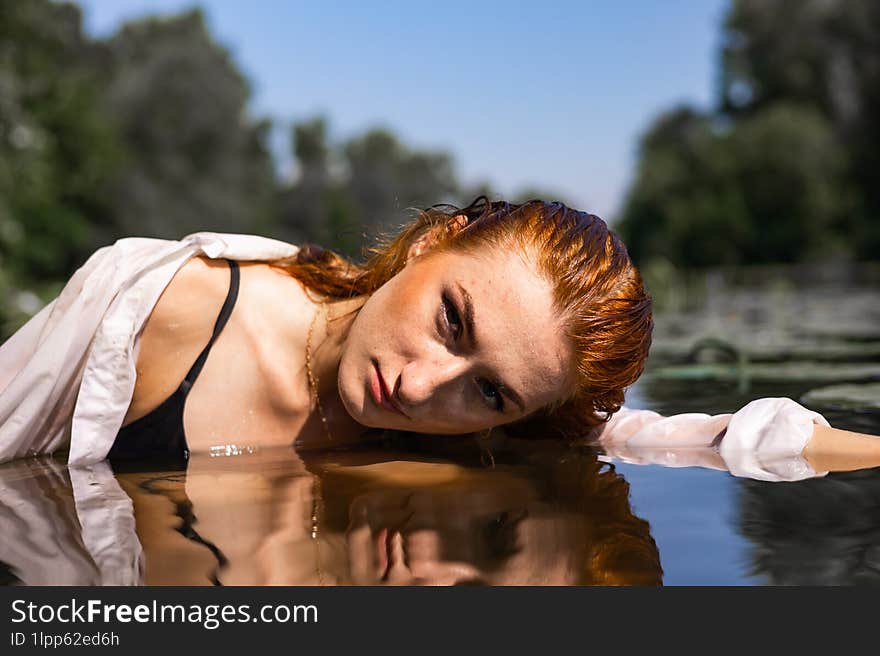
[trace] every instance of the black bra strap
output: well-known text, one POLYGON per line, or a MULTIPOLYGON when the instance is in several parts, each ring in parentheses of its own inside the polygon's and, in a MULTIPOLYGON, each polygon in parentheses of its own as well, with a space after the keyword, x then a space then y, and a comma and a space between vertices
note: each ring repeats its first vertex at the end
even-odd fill
POLYGON ((197 378, 207 358, 211 348, 226 324, 236 302, 239 289, 239 281, 240 277, 239 266, 237 262, 232 260, 227 260, 230 266, 230 273, 231 277, 230 286, 226 299, 221 309, 214 326, 213 333, 211 338, 194 363, 184 379, 184 383, 188 383, 190 387, 197 378))

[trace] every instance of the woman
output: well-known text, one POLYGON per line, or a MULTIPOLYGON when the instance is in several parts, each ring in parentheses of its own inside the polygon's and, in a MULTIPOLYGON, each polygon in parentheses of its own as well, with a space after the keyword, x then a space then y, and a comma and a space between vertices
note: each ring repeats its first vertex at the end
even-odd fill
POLYGON ((592 454, 546 449, 530 456, 498 449, 492 466, 482 466, 472 442, 468 450, 456 449, 454 462, 430 449, 431 455, 360 449, 355 452, 309 452, 304 461, 292 448, 270 448, 233 458, 216 458, 194 451, 185 471, 112 473, 106 462, 68 469, 53 459, 23 459, 0 467, 0 584, 57 585, 412 585, 661 584, 660 557, 646 521, 632 514, 626 481, 592 454))
MULTIPOLYGON (((57 450, 69 442, 69 463, 78 464, 113 458, 164 456, 183 459, 188 452, 286 444, 326 447, 361 441, 375 428, 434 434, 472 433, 536 421, 551 422, 564 434, 613 443, 631 441, 646 446, 667 444, 670 426, 654 413, 630 413, 615 423, 626 390, 642 372, 651 340, 651 302, 623 244, 599 217, 538 200, 516 205, 479 198, 465 209, 439 205, 424 212, 360 268, 326 251, 254 237, 200 233, 176 242, 128 238, 98 252, 75 274, 56 301, 42 311, 0 348, 0 459, 57 450)), ((871 439, 830 429, 822 417, 786 399, 764 399, 732 416, 683 415, 687 443, 712 444, 726 429, 726 447, 801 454, 808 443, 819 452, 830 442, 858 450, 877 450, 871 439)))

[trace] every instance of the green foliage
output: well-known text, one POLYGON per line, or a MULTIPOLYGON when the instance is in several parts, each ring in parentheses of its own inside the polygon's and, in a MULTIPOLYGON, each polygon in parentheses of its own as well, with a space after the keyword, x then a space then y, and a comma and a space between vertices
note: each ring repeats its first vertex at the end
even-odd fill
MULTIPOLYGON (((90 252, 123 236, 174 238, 199 230, 260 233, 297 242, 312 241, 357 256, 366 238, 402 223, 409 208, 444 201, 469 202, 470 191, 461 191, 449 153, 407 147, 389 129, 373 129, 342 142, 330 143, 324 117, 294 124, 291 137, 299 173, 294 181, 278 182, 267 144, 271 123, 248 114, 249 85, 226 49, 214 40, 199 9, 164 17, 147 17, 127 23, 108 39, 92 40, 83 33, 81 11, 73 4, 32 0, 0 2, 0 337, 7 335, 49 298, 90 252)), ((492 194, 486 185, 478 191, 492 194)))
POLYGON ((328 144, 327 119, 318 117, 292 125, 292 143, 299 170, 297 180, 280 192, 278 236, 294 241, 311 241, 353 256, 358 255, 365 241, 406 221, 412 208, 422 207, 446 200, 462 201, 451 157, 448 153, 413 149, 404 145, 389 130, 376 128, 342 143, 328 144))
POLYGON ((851 207, 844 222, 852 252, 861 259, 876 259, 880 244, 880 80, 880 4, 874 0, 778 0, 768 1, 742 0, 734 4, 726 20, 720 107, 735 116, 755 114, 776 103, 793 100, 812 107, 827 119, 850 161, 849 177, 851 207))
POLYGON ((689 108, 678 108, 658 117, 642 139, 637 173, 617 227, 636 259, 645 264, 658 257, 680 266, 802 261, 820 257, 876 259, 880 240, 880 41, 880 4, 869 0, 742 0, 734 2, 725 22, 718 109, 706 114, 689 108))
MULTIPOLYGON (((487 183, 469 186, 462 185, 455 174, 453 159, 448 152, 412 148, 405 145, 388 129, 373 128, 346 141, 331 142, 328 132, 328 120, 322 116, 294 123, 291 130, 291 148, 297 164, 297 177, 278 191, 278 223, 270 230, 273 236, 297 243, 308 242, 316 243, 355 258, 362 254, 363 246, 379 235, 393 231, 411 218, 413 210, 443 202, 466 204, 481 194, 496 199, 496 194, 487 183)), ((558 194, 529 186, 511 197, 514 202, 535 198, 561 200, 558 194)))
POLYGON ((126 159, 113 184, 114 233, 172 238, 203 229, 238 232, 269 225, 274 189, 274 171, 266 143, 269 123, 251 120, 246 113, 249 87, 226 51, 208 34, 201 11, 195 10, 169 18, 148 18, 127 24, 105 44, 110 72, 105 91, 107 114, 116 118, 126 151, 126 159))
POLYGON ((122 157, 117 134, 103 112, 101 78, 96 61, 98 51, 82 34, 80 9, 72 5, 38 0, 27 2, 0 2, 0 336, 11 333, 58 290, 57 281, 66 277, 90 249, 91 229, 108 221, 112 210, 107 200, 107 182, 122 157))
POLYGON ((403 222, 407 208, 423 206, 452 199, 457 186, 453 170, 451 157, 448 153, 412 150, 402 145, 392 133, 384 129, 373 129, 363 135, 350 140, 343 146, 345 161, 349 170, 347 192, 360 209, 359 216, 360 222, 368 230, 374 230, 403 222))
POLYGON ((636 185, 632 188, 618 229, 624 236, 632 255, 641 262, 660 255, 682 265, 701 266, 763 262, 786 262, 843 251, 846 240, 841 228, 843 210, 847 207, 844 178, 846 167, 845 154, 824 119, 812 110, 790 105, 778 105, 729 127, 719 126, 717 121, 688 109, 679 109, 661 117, 643 140, 636 185))
POLYGON ((65 275, 88 247, 89 224, 106 220, 110 210, 106 201, 106 182, 120 155, 113 127, 106 121, 100 106, 100 81, 92 64, 95 52, 81 32, 79 9, 71 5, 39 1, 0 3, 0 183, 0 254, 3 266, 10 274, 23 279, 43 279, 65 275))

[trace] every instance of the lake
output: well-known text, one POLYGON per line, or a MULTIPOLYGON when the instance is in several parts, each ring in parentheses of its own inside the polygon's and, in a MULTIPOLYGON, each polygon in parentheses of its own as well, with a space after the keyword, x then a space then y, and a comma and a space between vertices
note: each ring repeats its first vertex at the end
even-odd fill
MULTIPOLYGON (((609 463, 607 456, 588 447, 563 445, 549 440, 397 437, 356 450, 297 453, 291 449, 254 449, 230 439, 231 446, 191 457, 185 469, 153 463, 68 469, 61 458, 30 459, 0 465, 0 583, 10 585, 265 585, 471 585, 622 584, 705 585, 880 584, 880 469, 868 469, 795 482, 775 483, 738 478, 715 469, 609 463)), ((860 284, 811 278, 801 287, 790 277, 742 289, 722 278, 707 276, 699 290, 658 316, 654 347, 646 374, 627 394, 627 405, 670 415, 685 412, 732 413, 754 398, 785 395, 823 413, 835 427, 880 435, 880 302, 874 277, 860 284)))

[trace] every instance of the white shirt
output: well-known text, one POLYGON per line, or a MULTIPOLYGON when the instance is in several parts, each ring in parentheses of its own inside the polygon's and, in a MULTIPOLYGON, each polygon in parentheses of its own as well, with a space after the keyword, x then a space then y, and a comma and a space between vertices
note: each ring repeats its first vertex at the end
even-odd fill
MULTIPOLYGON (((69 446, 68 464, 85 465, 104 461, 120 428, 133 394, 140 333, 159 297, 181 266, 193 256, 255 261, 271 261, 294 256, 299 251, 296 245, 256 236, 202 232, 175 241, 140 238, 126 238, 96 252, 72 277, 57 297, 0 347, 0 462, 24 456, 53 452, 69 446)), ((683 414, 665 418, 652 411, 621 409, 604 428, 598 441, 609 455, 630 462, 655 462, 680 466, 683 461, 729 469, 733 474, 768 480, 795 480, 817 475, 800 455, 816 423, 828 425, 824 418, 789 399, 773 398, 754 401, 732 415, 683 414)))
POLYGON ((185 262, 197 255, 236 260, 269 261, 296 255, 298 246, 256 236, 209 233, 196 233, 178 241, 138 238, 126 238, 97 251, 72 277, 59 295, 0 347, 0 462, 28 455, 53 452, 69 445, 68 464, 91 464, 105 459, 120 428, 133 394, 140 332, 166 286, 185 262))
POLYGON ((696 466, 728 470, 732 475, 768 481, 793 481, 822 476, 829 472, 815 472, 802 454, 813 433, 814 425, 830 425, 821 414, 807 409, 787 397, 755 399, 733 414, 710 415, 699 413, 688 413, 664 417, 653 411, 622 409, 612 417, 601 433, 599 443, 610 459, 636 464, 657 464, 674 467, 696 466))

